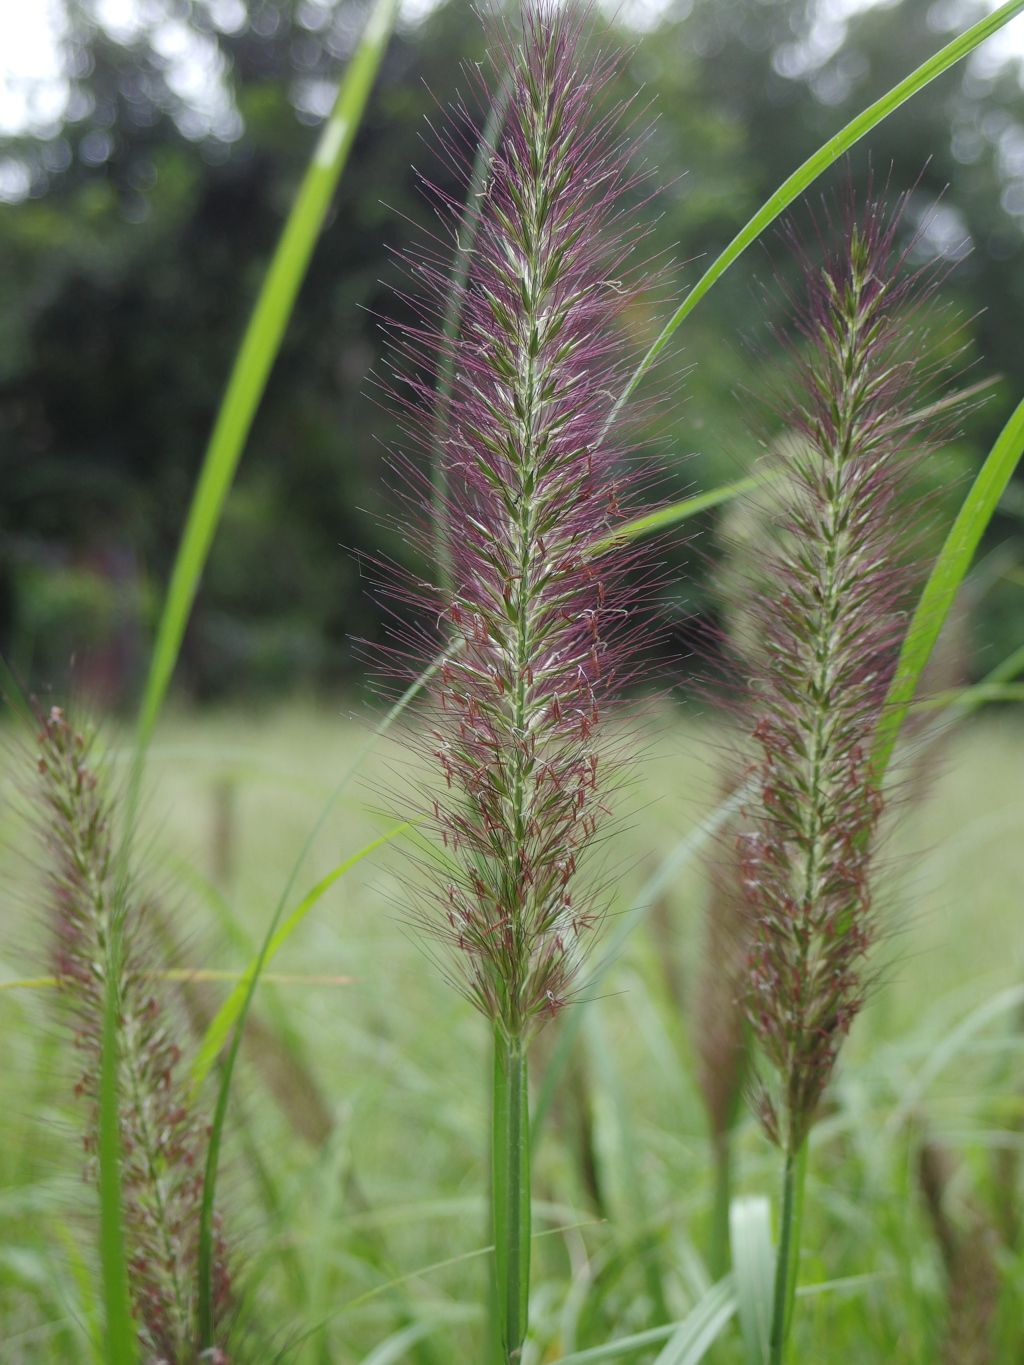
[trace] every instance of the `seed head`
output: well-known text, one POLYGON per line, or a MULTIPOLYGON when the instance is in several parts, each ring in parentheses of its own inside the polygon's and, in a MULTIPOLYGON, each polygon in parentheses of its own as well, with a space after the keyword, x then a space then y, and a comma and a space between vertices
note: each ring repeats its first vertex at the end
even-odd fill
MULTIPOLYGON (((196 1320, 196 1247, 207 1125, 195 1109, 178 1070, 180 1055, 175 1026, 147 963, 147 908, 133 887, 118 887, 113 821, 116 807, 103 772, 91 766, 91 738, 70 726, 55 706, 45 718, 38 738, 38 783, 42 831, 48 851, 47 884, 53 929, 52 966, 61 988, 62 1004, 85 1062, 75 1092, 90 1105, 84 1142, 90 1174, 95 1160, 97 1099, 105 993, 114 915, 121 917, 123 939, 116 982, 123 1208, 130 1293, 145 1365, 193 1365, 198 1348, 196 1320)), ((214 1304, 222 1325, 230 1299, 224 1244, 218 1232, 215 1253, 214 1304)))
POLYGON ((907 312, 915 281, 905 273, 894 243, 898 220, 873 201, 860 216, 846 209, 841 244, 819 265, 806 264, 806 295, 796 318, 803 340, 782 407, 790 436, 774 448, 779 493, 778 536, 753 596, 745 634, 755 759, 740 846, 742 876, 755 919, 748 965, 747 1016, 780 1083, 759 1085, 754 1103, 771 1137, 794 1152, 802 1144, 841 1043, 862 1002, 862 966, 873 935, 869 871, 882 799, 870 763, 871 739, 882 709, 913 573, 905 553, 906 510, 898 511, 897 497, 923 447, 912 417, 923 378, 920 335, 907 312))
MULTIPOLYGON (((601 740, 601 703, 623 666, 631 625, 621 587, 625 557, 608 544, 631 483, 614 397, 625 381, 620 318, 635 292, 624 264, 622 196, 630 189, 632 144, 615 136, 613 118, 595 119, 592 111, 615 66, 583 42, 584 13, 543 3, 523 9, 521 35, 502 25, 491 33, 495 65, 507 87, 507 113, 477 214, 476 242, 461 303, 461 327, 448 352, 453 382, 439 441, 445 473, 444 528, 451 582, 432 597, 444 633, 445 661, 435 677, 432 752, 445 783, 432 809, 444 854, 439 886, 445 936, 455 948, 462 982, 476 1005, 511 1035, 519 1035, 564 1005, 596 910, 579 883, 580 862, 605 813, 606 753, 601 740)), ((447 345, 429 321, 403 336, 405 352, 423 362, 447 345)), ((429 448, 438 440, 425 388, 414 384, 413 420, 429 448)), ((420 261, 414 271, 440 301, 447 283, 440 268, 420 261)))

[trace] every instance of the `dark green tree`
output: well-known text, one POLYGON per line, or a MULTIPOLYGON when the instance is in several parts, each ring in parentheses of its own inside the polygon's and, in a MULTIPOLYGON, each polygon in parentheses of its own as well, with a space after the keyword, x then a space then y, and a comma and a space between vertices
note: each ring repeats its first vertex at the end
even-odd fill
MULTIPOLYGON (((364 11, 350 0, 334 5, 199 0, 178 8, 169 0, 161 21, 111 37, 80 6, 70 11, 68 114, 61 126, 0 145, 0 157, 27 194, 0 207, 0 649, 32 683, 63 686, 73 652, 83 684, 116 700, 129 697, 234 350, 291 197, 364 11), (183 83, 172 52, 185 38, 208 79, 197 94, 183 83)), ((393 42, 250 439, 189 628, 180 677, 193 696, 354 679, 359 661, 351 639, 378 637, 385 628, 364 567, 370 559, 408 560, 409 548, 388 529, 385 452, 399 434, 376 400, 372 373, 387 373, 381 318, 401 316, 403 282, 393 256, 435 222, 416 173, 458 195, 466 173, 438 156, 423 119, 438 122, 463 80, 459 65, 483 56, 467 0, 450 0, 421 23, 403 25, 393 42)), ((832 131, 979 13, 981 0, 902 0, 831 24, 817 0, 693 0, 638 37, 624 76, 657 117, 648 150, 657 220, 641 253, 664 253, 663 289, 630 313, 638 348, 655 333, 664 304, 687 288, 766 194, 832 131)), ((974 465, 1024 385, 1024 350, 1018 342, 1024 275, 1024 101, 1016 62, 998 68, 982 53, 925 89, 854 151, 846 170, 857 188, 913 189, 905 231, 921 230, 918 252, 947 258, 946 296, 970 319, 972 379, 999 372, 1004 380, 931 475, 940 490, 974 465)), ((650 450, 678 494, 742 473, 771 426, 743 394, 765 362, 760 297, 788 267, 769 241, 755 246, 688 323, 669 359, 679 400, 652 416, 650 450)), ((690 574, 676 602, 681 645, 710 606, 701 588, 714 545, 701 536, 670 553, 690 574)), ((982 638, 1008 650, 1022 635, 1020 588, 1003 582, 988 597, 982 638)), ((1009 500, 991 535, 1005 540, 1018 527, 1009 500)))

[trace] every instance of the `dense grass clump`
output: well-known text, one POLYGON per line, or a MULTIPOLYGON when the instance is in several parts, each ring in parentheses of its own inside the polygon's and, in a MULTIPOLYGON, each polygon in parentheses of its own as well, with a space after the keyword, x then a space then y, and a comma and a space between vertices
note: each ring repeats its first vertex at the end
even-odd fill
MULTIPOLYGON (((487 1121, 478 1099, 489 1047, 473 1008, 452 991, 403 930, 394 897, 409 875, 399 848, 386 844, 328 892, 270 966, 254 1017, 287 1059, 292 1086, 280 1086, 268 1049, 246 1053, 225 1166, 225 1207, 251 1287, 245 1305, 274 1349, 336 1312, 292 1360, 359 1362, 382 1340, 409 1341, 406 1360, 472 1359, 479 1354, 486 1280, 483 1189, 487 1121), (329 1122, 318 1142, 309 1117, 316 1112, 329 1122)), ((980 1222, 1000 1267, 990 1360, 1008 1359, 1019 1340, 1021 1194, 1016 1150, 1024 1107, 1019 1018, 1024 957, 1017 930, 1019 772, 1024 738, 1012 713, 974 723, 947 750, 935 789, 888 850, 902 881, 889 898, 890 966, 853 1027, 810 1151, 800 1282, 850 1281, 799 1299, 795 1345, 815 1359, 932 1364, 944 1349, 954 1290, 919 1170, 924 1144, 941 1148, 939 1203, 950 1235, 967 1246, 980 1222)), ((692 1039, 672 982, 695 999, 707 874, 697 861, 679 870, 661 907, 637 928, 587 1014, 549 1120, 533 1146, 538 1190, 530 1358, 550 1358, 657 1326, 650 1283, 659 1284, 673 1321, 703 1294, 714 1191, 714 1148, 692 1076, 692 1039)), ((193 968, 236 971, 271 910, 294 849, 362 742, 361 728, 329 713, 293 708, 259 718, 228 712, 162 727, 153 761, 161 795, 151 805, 165 852, 160 884, 193 968), (233 866, 225 869, 216 819, 228 783, 233 866)), ((80 1180, 82 1102, 72 1096, 81 1058, 56 1048, 53 988, 0 989, 0 1015, 8 1042, 0 1152, 3 1247, 0 1306, 5 1357, 15 1365, 94 1365, 88 1335, 100 1325, 90 1287, 90 1187, 80 1180)), ((646 873, 716 801, 721 730, 652 716, 659 751, 644 770, 644 820, 617 834, 613 854, 625 870, 610 908, 613 925, 641 892, 646 873)), ((41 957, 36 874, 19 856, 23 828, 9 803, 4 817, 5 981, 41 957)), ((320 833, 306 871, 310 883, 330 870, 342 848, 367 842, 379 827, 371 800, 348 799, 320 833)), ((775 1193, 776 1156, 754 1119, 741 1111, 735 1132, 734 1194, 775 1193)), ((740 1333, 728 1328, 716 1348, 724 1362, 744 1360, 740 1333)), ((407 748, 401 733, 369 767, 383 775, 407 748)), ((538 1081, 552 1048, 535 1054, 538 1081)))

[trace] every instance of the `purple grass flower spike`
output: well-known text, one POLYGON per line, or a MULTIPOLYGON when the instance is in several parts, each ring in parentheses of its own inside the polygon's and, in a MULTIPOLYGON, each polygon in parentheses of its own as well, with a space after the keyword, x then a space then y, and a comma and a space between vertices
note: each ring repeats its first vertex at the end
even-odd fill
POLYGON ((742 875, 755 918, 747 1001, 748 1018, 780 1082, 759 1084, 754 1102, 770 1136, 792 1155, 803 1143, 844 1037, 863 1000, 862 969, 874 931, 869 870, 882 800, 869 761, 871 738, 883 707, 913 573, 905 554, 907 508, 897 504, 899 489, 909 483, 923 440, 912 413, 929 365, 921 361, 922 339, 907 310, 918 291, 895 244, 899 218, 872 201, 860 216, 845 208, 841 247, 816 266, 805 259, 806 297, 796 316, 802 338, 782 412, 790 433, 778 444, 779 534, 755 595, 749 656, 756 753, 740 848, 742 875))
MULTIPOLYGON (((95 1158, 97 1101, 109 937, 118 899, 123 900, 124 947, 117 989, 121 1152, 128 1279, 143 1365, 192 1365, 197 1358, 197 1237, 207 1125, 194 1106, 180 1069, 175 1023, 147 961, 148 914, 134 887, 120 888, 114 826, 115 805, 103 772, 92 765, 90 738, 72 728, 56 706, 44 719, 38 739, 38 787, 43 835, 49 854, 47 884, 53 924, 52 966, 84 1066, 75 1091, 91 1106, 84 1143, 90 1167, 95 1158)), ((218 1229, 215 1239, 213 1298, 218 1333, 226 1336, 231 1298, 224 1243, 218 1229)), ((208 1358, 227 1365, 229 1357, 216 1347, 208 1358)))
MULTIPOLYGON (((606 758, 599 732, 601 701, 623 669, 635 623, 622 598, 626 555, 608 543, 633 480, 613 403, 626 378, 620 318, 639 287, 629 276, 623 198, 635 183, 629 164, 636 145, 614 133, 620 110, 596 119, 593 106, 617 66, 583 42, 588 13, 542 3, 523 10, 521 37, 505 25, 492 30, 492 54, 508 90, 507 113, 477 212, 476 242, 461 303, 462 326, 451 346, 452 388, 440 441, 447 490, 444 511, 450 581, 432 600, 446 634, 445 660, 435 676, 432 750, 447 783, 432 809, 446 854, 440 885, 444 936, 456 947, 460 978, 471 999, 509 1037, 524 1037, 566 1003, 595 912, 593 896, 578 888, 579 863, 605 812, 606 758)), ((403 334, 403 350, 414 363, 434 370, 444 342, 433 322, 403 334)), ((432 443, 429 387, 413 382, 412 422, 424 449, 432 443)), ((441 262, 419 261, 412 270, 429 287, 439 316, 447 281, 441 262)))

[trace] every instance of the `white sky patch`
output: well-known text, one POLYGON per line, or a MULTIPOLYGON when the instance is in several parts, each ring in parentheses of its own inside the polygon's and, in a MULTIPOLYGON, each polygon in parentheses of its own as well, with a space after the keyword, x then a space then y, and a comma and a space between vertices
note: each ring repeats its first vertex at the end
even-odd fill
POLYGON ((61 0, 0 0, 0 137, 28 133, 45 135, 54 132, 59 125, 69 96, 62 46, 66 31, 66 15, 61 0))
MULTIPOLYGON (((91 0, 94 18, 115 41, 131 43, 147 39, 163 63, 168 87, 182 103, 175 116, 184 135, 193 138, 214 136, 227 141, 239 137, 242 123, 234 105, 224 60, 212 35, 198 31, 174 13, 169 0, 91 0)), ((0 138, 23 135, 54 137, 67 114, 71 90, 63 49, 69 25, 64 0, 0 0, 0 138)), ((838 52, 845 38, 849 20, 861 10, 895 0, 820 0, 808 34, 778 48, 773 59, 779 73, 792 79, 811 78, 838 52)), ((971 72, 983 78, 995 75, 1010 60, 1024 58, 1024 16, 1017 17, 970 57, 971 72)), ((651 31, 671 11, 686 13, 689 0, 605 0, 608 12, 634 30, 651 31)), ((935 0, 929 14, 929 26, 940 36, 964 28, 972 7, 961 0, 935 0)), ((214 26, 223 32, 238 32, 249 18, 244 0, 201 0, 214 26)), ((315 31, 325 26, 336 6, 331 0, 302 0, 299 21, 315 31)), ((415 28, 437 7, 441 0, 402 0, 400 22, 404 29, 415 28)), ((815 92, 828 103, 842 99, 858 72, 839 70, 815 92)), ((18 177, 10 170, 0 177, 0 195, 18 177)), ((319 90, 307 100, 319 115, 323 97, 319 90)), ((994 9, 999 0, 987 0, 994 9)))
MULTIPOLYGON (((983 76, 994 75, 1011 60, 1024 58, 1024 16, 1017 16, 977 49, 968 60, 974 73, 983 76)), ((988 7, 993 10, 998 8, 998 0, 988 0, 988 7)), ((1024 86, 1024 67, 1022 67, 1022 86, 1024 86)))
POLYGON ((439 8, 443 0, 401 0, 399 11, 398 23, 400 28, 406 31, 414 29, 439 8))
POLYGON ((153 49, 164 62, 167 85, 182 102, 183 108, 175 113, 176 121, 184 136, 196 139, 212 134, 223 141, 237 140, 243 128, 227 79, 226 62, 213 36, 198 31, 181 19, 165 18, 151 27, 148 36, 153 49))
MULTIPOLYGON (((146 40, 161 63, 167 86, 182 104, 172 112, 183 135, 195 139, 211 136, 229 142, 241 135, 242 125, 227 78, 227 65, 213 35, 198 30, 175 14, 168 0, 93 0, 91 10, 96 23, 116 42, 128 44, 146 40)), ((64 0, 0 0, 0 137, 27 135, 54 137, 69 114, 68 104, 72 94, 64 50, 69 27, 64 0)), ((248 20, 244 0, 206 0, 204 5, 214 26, 225 32, 238 32, 248 20)), ((6 181, 13 181, 13 172, 0 179, 0 198, 6 181)))
MULTIPOLYGON (((896 7, 899 0, 819 0, 809 32, 794 42, 781 45, 774 54, 773 65, 780 74, 791 79, 810 78, 814 87, 813 75, 839 51, 845 41, 850 20, 863 11, 878 7, 896 7)), ((1015 18, 977 48, 967 60, 973 73, 983 77, 993 76, 1010 61, 1024 59, 1024 15, 1015 18)), ((927 15, 928 28, 947 41, 977 18, 977 7, 969 0, 933 0, 927 15)), ((848 91, 815 88, 815 92, 827 102, 838 102, 848 91)), ((988 8, 995 11, 1003 0, 987 0, 988 8)))
POLYGON ((652 32, 669 16, 674 21, 685 19, 692 10, 691 0, 604 0, 603 9, 608 17, 621 25, 638 33, 652 32))
POLYGON ((28 196, 32 187, 31 173, 25 162, 16 158, 0 159, 0 202, 17 203, 28 196))
POLYGON ((919 232, 913 253, 917 259, 930 260, 939 258, 951 261, 960 261, 970 254, 973 244, 965 217, 955 206, 938 201, 918 203, 912 194, 909 206, 909 216, 919 232))
POLYGON ((780 75, 792 79, 809 78, 837 53, 845 41, 849 22, 855 15, 880 4, 889 4, 892 0, 819 0, 808 33, 793 42, 782 44, 773 54, 773 66, 780 75))
POLYGON ((141 37, 147 25, 158 17, 157 7, 145 0, 94 0, 92 10, 100 25, 114 41, 127 45, 135 42, 141 37))

